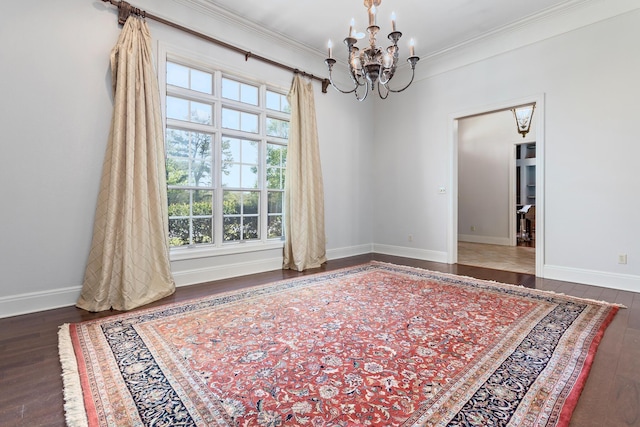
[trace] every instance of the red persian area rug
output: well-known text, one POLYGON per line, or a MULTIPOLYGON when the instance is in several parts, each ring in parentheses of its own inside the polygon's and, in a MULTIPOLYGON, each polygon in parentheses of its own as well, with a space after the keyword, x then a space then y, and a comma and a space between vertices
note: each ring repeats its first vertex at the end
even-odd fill
POLYGON ((567 426, 605 329, 619 308, 614 305, 503 284, 372 261, 364 265, 282 281, 267 285, 60 327, 59 345, 64 376, 67 423, 73 426, 567 426))

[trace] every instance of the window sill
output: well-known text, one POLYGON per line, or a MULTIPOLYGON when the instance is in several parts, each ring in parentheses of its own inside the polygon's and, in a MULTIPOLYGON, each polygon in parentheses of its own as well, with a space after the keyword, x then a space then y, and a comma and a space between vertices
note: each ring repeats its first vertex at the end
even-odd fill
POLYGON ((284 241, 270 241, 266 243, 259 242, 251 243, 241 243, 231 244, 220 247, 203 246, 188 248, 178 248, 170 250, 170 261, 178 261, 195 259, 247 253, 274 250, 284 248, 284 241))

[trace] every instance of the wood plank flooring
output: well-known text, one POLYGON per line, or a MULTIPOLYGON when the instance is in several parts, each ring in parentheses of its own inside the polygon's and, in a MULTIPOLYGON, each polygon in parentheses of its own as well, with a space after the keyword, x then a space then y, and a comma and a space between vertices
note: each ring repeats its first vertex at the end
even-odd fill
MULTIPOLYGON (((623 304, 629 308, 621 310, 607 330, 594 361, 592 370, 571 422, 571 427, 613 427, 640 426, 640 294, 566 282, 538 279, 531 275, 460 265, 451 265, 380 255, 366 255, 330 261, 321 268, 302 273, 286 270, 281 270, 186 287, 178 288, 175 294, 150 306, 181 301, 231 290, 244 288, 287 278, 355 265, 373 259, 530 287, 623 304)), ((88 313, 73 306, 31 314, 0 319, 0 426, 64 426, 62 385, 57 346, 58 325, 108 316, 116 312, 88 313)))

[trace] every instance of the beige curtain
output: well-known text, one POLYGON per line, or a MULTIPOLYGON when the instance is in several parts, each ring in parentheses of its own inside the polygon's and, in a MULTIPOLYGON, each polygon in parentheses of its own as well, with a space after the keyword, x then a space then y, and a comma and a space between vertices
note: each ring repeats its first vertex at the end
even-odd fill
POLYGON ((300 75, 296 74, 288 98, 292 110, 289 137, 285 186, 285 231, 284 268, 302 271, 306 269, 318 267, 326 261, 326 252, 324 218, 324 196, 317 130, 314 96, 312 82, 305 82, 300 75))
POLYGON ((94 225, 92 246, 86 268, 82 291, 76 306, 91 311, 99 311, 111 309, 128 310, 172 294, 175 289, 169 262, 167 210, 163 128, 161 119, 159 89, 153 65, 150 33, 144 20, 131 16, 126 22, 116 45, 111 52, 111 65, 114 96, 114 108, 107 149, 105 156, 94 225))

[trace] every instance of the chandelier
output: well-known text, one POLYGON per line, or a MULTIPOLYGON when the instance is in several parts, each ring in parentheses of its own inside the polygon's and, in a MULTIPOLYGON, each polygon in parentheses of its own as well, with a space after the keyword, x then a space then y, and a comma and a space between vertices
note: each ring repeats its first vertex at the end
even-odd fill
POLYGON ((395 74, 399 56, 398 42, 403 33, 396 30, 396 20, 395 13, 391 14, 392 31, 387 36, 391 43, 386 49, 376 46, 376 37, 381 28, 377 24, 377 10, 382 0, 364 0, 364 4, 368 11, 369 25, 367 29, 369 36, 369 46, 361 50, 356 45, 358 39, 364 38, 365 34, 356 32, 354 19, 351 20, 348 36, 343 40, 347 47, 349 71, 353 86, 350 90, 343 90, 337 87, 332 78, 332 69, 336 62, 332 55, 332 41, 328 42, 328 57, 325 61, 329 72, 329 80, 332 86, 341 93, 354 93, 358 101, 363 101, 369 93, 377 90, 380 98, 386 99, 390 92, 402 92, 410 86, 414 78, 416 64, 420 58, 415 55, 415 44, 412 38, 409 44, 409 56, 407 60, 411 66, 412 74, 409 83, 399 89, 392 89, 389 85, 395 74))

